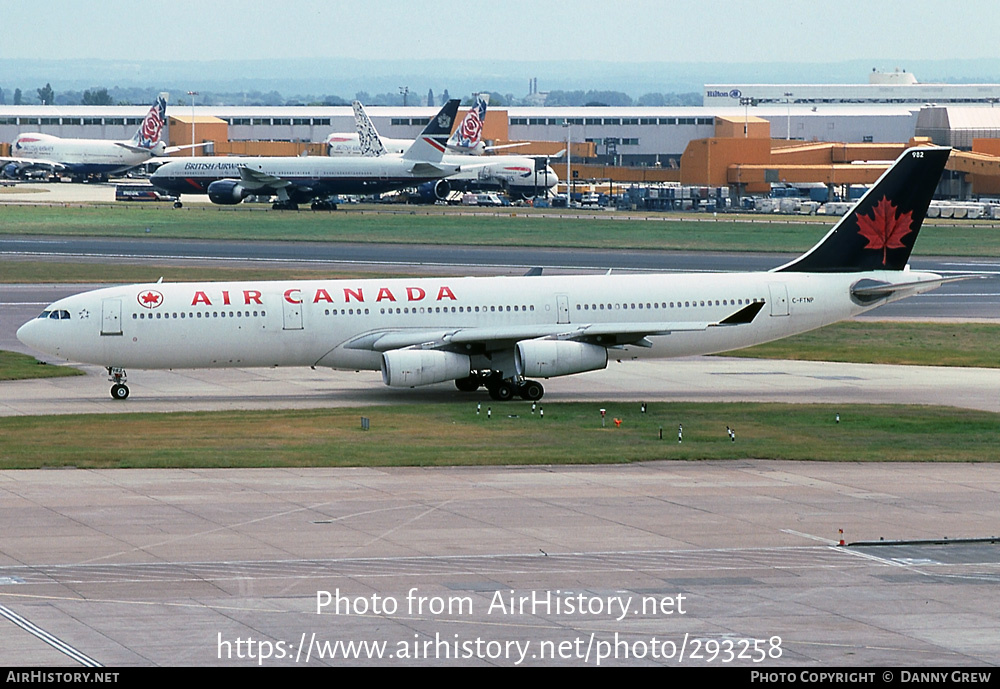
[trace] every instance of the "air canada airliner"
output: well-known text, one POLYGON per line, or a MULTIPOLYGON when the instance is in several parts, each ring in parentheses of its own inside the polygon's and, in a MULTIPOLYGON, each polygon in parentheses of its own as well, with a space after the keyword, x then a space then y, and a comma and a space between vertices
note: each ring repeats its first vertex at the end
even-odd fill
POLYGON ((951 149, 943 147, 916 147, 904 152, 855 206, 814 248, 788 263, 766 272, 747 273, 430 278, 154 283, 109 287, 59 299, 16 332, 22 343, 57 357, 107 367, 115 400, 129 397, 125 368, 154 369, 229 367, 317 366, 351 370, 381 370, 385 385, 406 388, 451 381, 463 392, 485 387, 493 399, 541 399, 544 389, 537 380, 603 369, 612 358, 671 357, 728 351, 786 337, 855 316, 883 304, 930 290, 953 278, 907 269, 909 256, 951 149))

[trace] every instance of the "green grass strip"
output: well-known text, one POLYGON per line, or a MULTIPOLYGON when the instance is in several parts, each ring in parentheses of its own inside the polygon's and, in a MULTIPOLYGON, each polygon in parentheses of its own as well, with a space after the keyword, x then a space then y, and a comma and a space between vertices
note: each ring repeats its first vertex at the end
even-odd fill
MULTIPOLYGON (((751 221, 695 214, 638 216, 629 220, 616 213, 596 213, 594 217, 518 209, 460 214, 460 210, 419 207, 386 210, 386 206, 330 212, 280 212, 247 206, 223 207, 188 206, 182 209, 134 204, 55 206, 5 205, 2 233, 10 235, 53 235, 251 240, 288 240, 426 244, 505 245, 615 249, 665 249, 695 251, 803 252, 819 241, 835 220, 754 217, 751 221)), ((1000 256, 1000 233, 995 225, 954 224, 924 227, 917 245, 918 255, 1000 256)))
POLYGON ((865 363, 1000 368, 1000 324, 892 322, 856 320, 834 324, 818 330, 769 343, 728 353, 733 356, 772 359, 785 359, 865 363))
POLYGON ((48 365, 31 356, 18 353, 0 350, 0 381, 21 380, 27 379, 60 377, 84 375, 83 371, 67 366, 48 365))
POLYGON ((410 466, 572 464, 626 463, 651 460, 758 459, 842 461, 992 462, 1000 460, 1000 414, 924 406, 652 403, 642 415, 638 403, 543 403, 544 419, 525 402, 484 404, 478 416, 474 399, 467 403, 318 410, 12 417, 0 419, 0 470, 48 467, 112 468, 410 466), (371 430, 361 431, 361 416, 370 417, 371 430), (601 428, 600 407, 607 408, 606 428, 601 428), (734 428, 737 440, 732 443, 725 427, 734 428), (683 423, 683 443, 677 440, 678 425, 683 423))

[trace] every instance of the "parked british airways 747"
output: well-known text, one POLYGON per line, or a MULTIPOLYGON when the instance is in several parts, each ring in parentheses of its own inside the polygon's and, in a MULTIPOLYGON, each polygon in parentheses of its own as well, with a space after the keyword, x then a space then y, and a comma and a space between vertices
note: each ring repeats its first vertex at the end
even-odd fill
POLYGON ((169 147, 161 139, 166 120, 167 94, 161 93, 131 139, 127 141, 118 141, 98 139, 69 139, 42 133, 24 133, 18 136, 11 147, 16 156, 0 158, 5 164, 2 172, 9 177, 17 177, 32 169, 44 169, 56 174, 66 174, 76 181, 95 177, 104 180, 111 174, 119 173, 140 165, 155 156, 162 156, 181 150, 204 145, 200 144, 169 147))
POLYGON ((942 147, 918 147, 905 151, 849 213, 810 252, 772 271, 756 273, 434 278, 157 283, 110 287, 60 299, 18 330, 17 337, 25 344, 55 356, 106 366, 113 381, 112 398, 127 398, 124 367, 163 368, 307 366, 381 370, 385 385, 404 388, 453 381, 460 390, 472 391, 483 385, 494 399, 540 399, 544 388, 532 378, 549 378, 606 368, 608 358, 669 357, 727 351, 782 338, 846 319, 892 301, 931 290, 951 278, 908 269, 908 259, 950 150, 942 147))

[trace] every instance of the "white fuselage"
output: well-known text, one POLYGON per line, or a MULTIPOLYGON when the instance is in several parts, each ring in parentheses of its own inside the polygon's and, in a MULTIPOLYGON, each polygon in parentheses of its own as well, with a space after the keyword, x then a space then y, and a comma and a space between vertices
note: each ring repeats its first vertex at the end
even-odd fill
POLYGON ((550 190, 557 185, 559 180, 552 168, 547 165, 535 171, 535 159, 523 156, 505 155, 472 157, 465 155, 447 155, 443 156, 445 162, 462 166, 462 170, 448 180, 476 182, 521 190, 531 189, 536 187, 540 190, 550 190))
POLYGON ((306 187, 316 191, 316 195, 373 193, 442 178, 456 169, 445 164, 437 165, 420 165, 399 156, 361 157, 311 157, 213 157, 176 159, 162 166, 151 176, 151 182, 156 186, 172 193, 205 193, 212 182, 227 179, 241 180, 241 166, 287 182, 294 186, 306 187))
MULTIPOLYGON (((362 156, 359 134, 355 133, 333 133, 328 136, 326 140, 328 157, 352 156, 362 156)), ((380 137, 383 146, 388 154, 403 154, 413 143, 414 139, 395 139, 380 137)))
MULTIPOLYGON (((474 182, 506 188, 548 190, 558 185, 558 177, 550 166, 546 165, 535 174, 535 159, 526 156, 506 155, 487 156, 481 155, 481 145, 479 150, 466 153, 445 153, 442 162, 463 169, 449 179, 462 182, 474 182)), ((334 133, 327 138, 328 153, 329 157, 362 156, 358 134, 334 133)), ((389 156, 400 156, 412 144, 414 140, 389 139, 382 137, 381 141, 389 156)))
POLYGON ((12 147, 12 153, 22 159, 49 161, 63 166, 70 172, 83 174, 119 172, 139 165, 148 160, 155 154, 154 150, 137 151, 120 145, 131 143, 96 139, 64 139, 46 134, 34 133, 20 135, 12 147))
MULTIPOLYGON (((613 358, 684 356, 733 350, 817 328, 861 313, 896 298, 861 305, 850 297, 850 286, 864 278, 892 283, 929 281, 940 277, 931 273, 889 272, 854 273, 783 273, 683 274, 358 280, 308 280, 149 284, 110 287, 68 297, 52 304, 42 316, 26 323, 16 334, 24 344, 69 360, 118 367, 157 368, 320 366, 347 369, 379 369, 382 351, 423 342, 448 342, 457 332, 473 332, 496 348, 512 349, 518 341, 609 325, 626 332, 651 323, 650 346, 625 346, 613 358), (752 322, 684 331, 681 324, 718 323, 751 303, 765 302, 752 322)), ((934 288, 917 285, 896 299, 934 288)), ((472 350, 472 368, 483 367, 472 350)))

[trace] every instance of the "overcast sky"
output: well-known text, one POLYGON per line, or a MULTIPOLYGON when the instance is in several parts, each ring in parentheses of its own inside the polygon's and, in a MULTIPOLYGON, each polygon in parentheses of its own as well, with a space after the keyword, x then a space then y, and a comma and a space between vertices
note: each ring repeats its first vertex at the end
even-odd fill
POLYGON ((304 58, 418 59, 453 58, 509 59, 540 62, 566 59, 611 62, 834 62, 859 58, 877 60, 997 58, 1000 21, 996 3, 985 0, 839 0, 835 2, 684 0, 568 0, 564 2, 513 0, 495 4, 453 0, 355 0, 349 3, 324 0, 239 0, 235 2, 172 0, 157 3, 116 0, 47 0, 40 2, 1 0, 0 58, 97 58, 165 60, 304 58))

